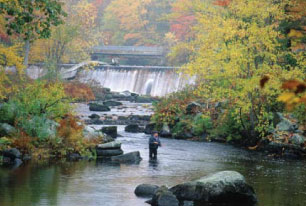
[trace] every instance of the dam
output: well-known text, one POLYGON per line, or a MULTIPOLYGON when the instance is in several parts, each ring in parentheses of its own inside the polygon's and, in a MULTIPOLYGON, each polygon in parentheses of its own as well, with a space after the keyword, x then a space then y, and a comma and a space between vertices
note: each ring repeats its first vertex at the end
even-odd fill
MULTIPOLYGON (((118 92, 128 91, 137 93, 142 95, 159 96, 164 96, 170 93, 181 90, 188 85, 194 84, 195 78, 186 77, 181 73, 179 72, 179 68, 175 67, 155 66, 140 66, 118 65, 111 65, 101 62, 94 62, 84 62, 76 65, 74 64, 69 64, 59 65, 59 72, 63 79, 73 80, 77 80, 83 83, 94 84, 102 87, 109 88, 113 91, 118 92), (94 64, 96 66, 89 67, 90 64, 94 64)), ((38 65, 31 65, 26 71, 26 73, 30 78, 35 79, 43 77, 47 72, 43 65, 36 64, 38 65)))

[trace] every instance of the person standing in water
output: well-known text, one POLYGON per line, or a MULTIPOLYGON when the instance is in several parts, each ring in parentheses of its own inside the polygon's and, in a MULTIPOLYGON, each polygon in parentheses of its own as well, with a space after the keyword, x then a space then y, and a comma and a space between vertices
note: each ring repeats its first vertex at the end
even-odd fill
POLYGON ((159 146, 161 146, 161 144, 158 134, 158 132, 154 132, 152 136, 150 137, 149 142, 149 155, 150 159, 152 159, 156 160, 157 158, 157 151, 159 146))

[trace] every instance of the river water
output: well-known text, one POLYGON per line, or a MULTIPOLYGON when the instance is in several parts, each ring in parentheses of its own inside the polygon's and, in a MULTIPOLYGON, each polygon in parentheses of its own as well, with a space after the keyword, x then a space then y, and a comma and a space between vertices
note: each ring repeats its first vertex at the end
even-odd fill
POLYGON ((105 162, 93 161, 42 163, 30 163, 13 170, 0 168, 0 206, 142 206, 147 205, 142 198, 137 198, 134 194, 135 187, 139 184, 148 183, 171 186, 187 181, 199 178, 208 174, 225 170, 234 170, 243 174, 251 185, 255 188, 259 201, 259 206, 306 206, 306 162, 274 160, 256 152, 248 151, 224 144, 200 142, 195 142, 167 139, 161 139, 163 146, 159 150, 157 163, 150 163, 148 156, 148 135, 125 133, 123 126, 118 126, 119 133, 122 137, 117 138, 123 143, 123 151, 128 152, 139 150, 143 159, 139 164, 113 164, 105 162))

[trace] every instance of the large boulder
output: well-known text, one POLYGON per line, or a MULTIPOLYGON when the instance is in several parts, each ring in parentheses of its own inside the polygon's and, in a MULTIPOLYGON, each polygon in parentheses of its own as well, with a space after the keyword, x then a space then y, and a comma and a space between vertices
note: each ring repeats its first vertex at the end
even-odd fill
POLYGON ((140 152, 138 151, 134 152, 133 152, 117 156, 111 158, 112 161, 122 163, 139 163, 142 159, 140 155, 140 152))
POLYGON ((102 104, 94 103, 90 103, 89 106, 89 110, 91 111, 104 112, 111 111, 111 109, 109 107, 102 104))
POLYGON ((134 192, 136 196, 141 197, 153 197, 153 196, 156 192, 158 190, 159 186, 150 184, 142 184, 137 186, 134 192))
POLYGON ((228 203, 226 204, 250 205, 254 205, 257 201, 255 193, 252 187, 247 184, 244 177, 240 173, 233 171, 223 171, 202 178, 198 180, 177 185, 169 190, 181 201, 193 201, 196 205, 200 205, 210 203, 216 203, 221 204, 228 203))
POLYGON ((131 125, 127 125, 125 128, 125 131, 131 133, 139 133, 143 132, 143 130, 140 126, 139 128, 139 125, 135 124, 129 124, 131 125))
POLYGON ((107 127, 102 127, 101 131, 107 135, 111 136, 112 138, 116 138, 118 135, 117 130, 117 126, 111 126, 107 127))
POLYGON ((104 103, 103 101, 103 105, 110 107, 113 106, 120 106, 123 104, 121 102, 115 101, 105 101, 104 103))
POLYGON ((12 149, 7 149, 2 152, 3 157, 7 157, 11 159, 12 160, 16 159, 16 158, 20 159, 21 157, 21 153, 18 149, 14 148, 10 148, 12 149))
POLYGON ((83 134, 84 138, 89 140, 91 139, 100 138, 98 137, 103 137, 103 133, 100 131, 93 128, 89 126, 85 126, 83 130, 83 134))
POLYGON ((163 186, 157 190, 152 199, 150 202, 151 205, 154 206, 179 206, 179 202, 175 195, 170 191, 169 191, 167 187, 163 186))
POLYGON ((306 137, 300 134, 294 133, 296 134, 293 134, 291 138, 291 142, 295 145, 301 146, 305 146, 304 145, 306 141, 306 137))
POLYGON ((135 98, 135 102, 138 103, 151 103, 155 100, 151 97, 149 96, 138 96, 135 98))
POLYGON ((120 149, 121 147, 121 145, 122 143, 118 141, 113 141, 108 143, 102 144, 97 145, 97 148, 106 150, 115 149, 120 149))
POLYGON ((297 128, 299 127, 296 121, 293 121, 287 118, 281 113, 277 113, 274 118, 274 122, 278 124, 276 124, 276 129, 274 130, 279 131, 288 131, 293 132, 299 129, 297 128))
POLYGON ((152 134, 154 132, 156 125, 155 123, 150 123, 146 125, 144 130, 145 134, 152 134))
POLYGON ((17 131, 14 127, 9 124, 5 123, 1 123, 3 124, 0 124, 0 137, 5 136, 11 136, 17 133, 17 131))
POLYGON ((121 155, 123 154, 123 150, 121 149, 106 149, 106 150, 104 149, 96 148, 96 152, 98 157, 111 157, 121 155))

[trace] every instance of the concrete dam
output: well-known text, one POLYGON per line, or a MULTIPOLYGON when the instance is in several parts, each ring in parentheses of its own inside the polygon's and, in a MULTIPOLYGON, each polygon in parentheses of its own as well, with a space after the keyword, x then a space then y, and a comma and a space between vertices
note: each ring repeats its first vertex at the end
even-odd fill
MULTIPOLYGON (((157 96, 164 96, 168 94, 182 89, 187 85, 193 84, 196 80, 193 78, 186 78, 185 76, 178 72, 178 68, 173 67, 153 66, 140 66, 110 65, 100 62, 95 62, 96 66, 90 68, 85 67, 93 62, 85 62, 77 65, 61 65, 59 70, 61 74, 62 78, 70 80, 72 79, 77 80, 83 83, 92 83, 102 87, 109 88, 113 91, 118 92, 129 91, 144 95, 157 96)), ((46 72, 42 65, 31 65, 26 72, 30 78, 35 79, 45 76, 46 72)))

